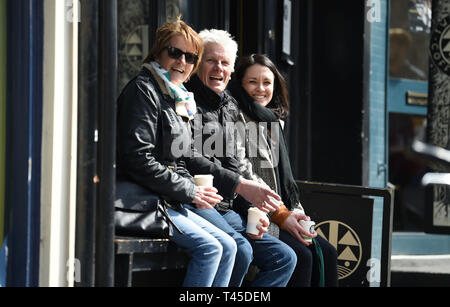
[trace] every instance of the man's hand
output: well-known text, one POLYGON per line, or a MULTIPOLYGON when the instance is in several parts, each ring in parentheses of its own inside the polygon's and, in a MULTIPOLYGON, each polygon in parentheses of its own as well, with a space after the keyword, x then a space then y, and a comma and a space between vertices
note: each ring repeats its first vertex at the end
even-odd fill
POLYGON ((217 195, 218 190, 217 189, 213 187, 209 187, 197 186, 197 190, 195 194, 194 199, 192 202, 195 204, 198 209, 209 209, 213 208, 216 204, 223 200, 223 199, 218 193, 217 195))
POLYGON ((236 192, 259 209, 264 212, 276 211, 280 206, 282 204, 280 196, 269 188, 255 181, 253 181, 242 178, 236 188, 236 192))

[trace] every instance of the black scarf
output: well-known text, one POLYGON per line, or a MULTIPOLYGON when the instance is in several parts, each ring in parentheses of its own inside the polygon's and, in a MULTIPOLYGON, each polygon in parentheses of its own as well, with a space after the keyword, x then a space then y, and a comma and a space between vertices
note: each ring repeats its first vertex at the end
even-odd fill
MULTIPOLYGON (((278 147, 279 149, 279 159, 278 164, 275 168, 275 172, 277 181, 277 187, 280 195, 284 203, 288 209, 292 209, 296 207, 296 204, 300 202, 298 187, 293 176, 287 148, 284 137, 283 129, 279 120, 275 113, 268 108, 262 106, 252 98, 238 82, 233 81, 229 84, 228 89, 239 105, 239 108, 250 118, 257 122, 265 122, 269 123, 273 122, 277 122, 276 129, 278 129, 277 134, 272 130, 272 134, 279 135, 278 140, 271 140, 274 141, 279 141, 278 147)), ((270 140, 268 143, 273 144, 270 140)), ((268 124, 268 128, 272 127, 268 124)), ((266 136, 267 139, 270 136, 266 136)))

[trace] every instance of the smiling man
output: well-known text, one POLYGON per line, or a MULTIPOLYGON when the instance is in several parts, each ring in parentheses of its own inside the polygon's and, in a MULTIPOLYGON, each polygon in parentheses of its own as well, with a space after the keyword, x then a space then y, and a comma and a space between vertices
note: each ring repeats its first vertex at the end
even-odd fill
MULTIPOLYGON (((226 128, 227 123, 234 123, 239 115, 239 110, 233 97, 225 91, 234 70, 234 66, 238 48, 237 44, 225 30, 204 30, 199 33, 204 42, 204 53, 197 72, 185 85, 188 90, 194 93, 197 109, 194 121, 191 121, 194 139, 194 144, 203 146, 196 151, 226 170, 240 175, 238 162, 234 156, 224 152, 223 144, 231 145, 229 133, 226 128)), ((296 263, 296 257, 291 248, 277 238, 267 234, 267 222, 263 221, 263 227, 258 226, 260 231, 259 235, 246 234, 246 222, 238 213, 233 210, 233 200, 224 196, 224 200, 212 209, 202 210, 193 208, 194 212, 201 216, 233 237, 237 243, 238 247, 235 264, 229 286, 241 286, 243 276, 238 272, 246 272, 251 261, 259 268, 259 272, 250 285, 262 287, 285 286, 291 275, 296 263)), ((278 208, 279 204, 271 205, 272 201, 269 197, 264 199, 258 196, 269 193, 279 199, 278 195, 269 188, 255 181, 247 180, 240 176, 236 187, 235 192, 260 209, 265 212, 274 211, 278 208)), ((187 160, 186 166, 192 175, 205 173, 200 169, 193 163, 196 159, 187 160)), ((221 176, 214 175, 214 186, 220 186, 223 180, 221 176)))
POLYGON ((197 74, 198 77, 206 86, 219 95, 224 91, 231 77, 234 65, 233 59, 230 55, 238 51, 232 46, 224 46, 218 43, 210 42, 205 45, 205 56, 200 64, 197 74))

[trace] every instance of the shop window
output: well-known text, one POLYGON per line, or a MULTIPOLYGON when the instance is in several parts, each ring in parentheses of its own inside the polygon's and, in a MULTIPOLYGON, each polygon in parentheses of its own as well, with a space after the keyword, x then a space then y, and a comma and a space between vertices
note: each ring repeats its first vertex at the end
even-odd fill
POLYGON ((394 231, 407 231, 420 232, 424 231, 425 190, 421 183, 422 176, 428 171, 428 167, 421 158, 413 154, 410 149, 413 140, 417 138, 424 140, 424 134, 426 130, 426 119, 428 99, 427 95, 429 58, 428 53, 431 28, 431 0, 392 0, 390 4, 389 57, 389 91, 388 104, 389 116, 388 120, 389 132, 389 182, 395 186, 394 214, 394 231))
POLYGON ((415 80, 428 80, 428 58, 424 52, 428 47, 430 37, 431 21, 431 0, 396 0, 391 1, 390 36, 390 62, 389 71, 390 77, 415 80))
POLYGON ((389 114, 390 127, 389 132, 389 182, 395 186, 394 225, 393 224, 394 231, 423 231, 424 220, 425 190, 421 183, 423 175, 429 170, 423 159, 410 151, 412 143, 415 138, 423 138, 426 127, 426 120, 425 116, 417 115, 394 113, 389 114))

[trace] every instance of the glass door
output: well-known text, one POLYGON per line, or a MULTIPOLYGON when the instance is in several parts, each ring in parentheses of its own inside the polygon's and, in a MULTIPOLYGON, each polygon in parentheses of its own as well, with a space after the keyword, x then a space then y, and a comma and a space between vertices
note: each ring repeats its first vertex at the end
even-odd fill
POLYGON ((409 148, 414 138, 423 135, 426 126, 428 80, 428 48, 431 25, 431 0, 395 0, 390 2, 389 57, 388 105, 389 157, 389 182, 395 186, 394 219, 394 231, 423 231, 424 209, 424 190, 420 185, 421 178, 426 171, 426 167, 420 159, 411 154, 409 148))
POLYGON ((387 98, 388 134, 389 182, 395 186, 394 215, 392 250, 392 254, 428 254, 450 252, 441 250, 447 246, 448 236, 430 235, 424 233, 425 206, 425 190, 421 183, 422 176, 429 170, 426 164, 419 158, 410 152, 410 146, 415 138, 425 140, 428 94, 428 55, 431 27, 431 0, 392 0, 390 4, 388 97, 387 98), (446 244, 439 244, 438 240, 444 240, 446 244))

